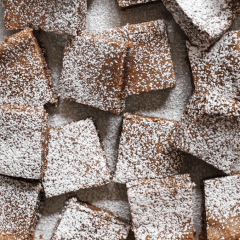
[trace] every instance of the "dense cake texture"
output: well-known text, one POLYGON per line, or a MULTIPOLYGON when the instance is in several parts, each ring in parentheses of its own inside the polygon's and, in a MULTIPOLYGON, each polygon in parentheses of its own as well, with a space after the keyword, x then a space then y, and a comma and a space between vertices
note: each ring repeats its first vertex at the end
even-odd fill
POLYGON ((133 180, 148 178, 159 178, 177 174, 180 172, 183 159, 181 152, 171 147, 170 144, 172 134, 178 125, 178 122, 170 120, 158 118, 153 118, 125 113, 124 115, 123 124, 120 142, 118 159, 116 171, 113 181, 120 183, 126 183, 133 180))
POLYGON ((223 35, 226 30, 230 27, 237 16, 237 12, 239 8, 240 4, 238 0, 177 0, 163 0, 163 2, 166 7, 168 11, 170 11, 176 21, 184 31, 188 37, 191 43, 198 46, 203 49, 207 49, 223 35))
POLYGON ((29 27, 35 30, 41 30, 63 34, 75 35, 83 30, 85 30, 86 26, 87 0, 40 0, 27 0, 29 1, 21 0, 17 1, 11 0, 2 0, 5 7, 4 20, 5 24, 5 28, 9 30, 22 29, 29 27))
POLYGON ((119 7, 122 8, 128 7, 133 5, 142 4, 150 2, 156 1, 158 0, 118 0, 119 7))
POLYGON ((189 44, 188 45, 188 53, 191 65, 193 77, 195 88, 195 90, 200 91, 216 91, 220 94, 235 98, 240 99, 239 79, 240 73, 240 31, 233 31, 227 33, 208 51, 203 52, 198 48, 189 44))
POLYGON ((194 186, 191 182, 189 175, 175 175, 177 176, 159 179, 141 180, 134 181, 127 183, 127 190, 132 218, 132 227, 136 239, 139 240, 155 239, 178 240, 193 240, 192 209, 192 187, 194 186))
POLYGON ((55 101, 52 87, 52 80, 50 76, 50 71, 48 68, 42 52, 31 30, 30 29, 26 29, 5 39, 0 45, 0 104, 13 104, 35 106, 41 106, 49 102, 54 103, 55 101))
POLYGON ((83 35, 71 38, 66 45, 64 54, 62 75, 60 80, 61 84, 60 91, 62 99, 63 98, 71 99, 77 102, 98 108, 105 111, 109 111, 118 114, 125 108, 125 97, 123 79, 124 64, 127 51, 128 45, 124 43, 110 40, 105 38, 101 38, 97 35, 86 33, 83 35))
POLYGON ((173 144, 177 149, 191 154, 203 160, 226 173, 230 174, 235 171, 234 167, 240 156, 239 150, 240 132, 239 127, 240 105, 238 101, 231 98, 220 95, 215 92, 207 93, 201 93, 195 92, 192 97, 183 116, 179 129, 176 134, 173 144))
POLYGON ((1 130, 0 135, 0 162, 1 166, 0 170, 0 174, 16 177, 35 179, 40 179, 43 175, 43 173, 46 162, 47 132, 48 116, 43 108, 44 107, 29 107, 14 105, 0 105, 0 126, 1 130))
POLYGON ((166 30, 166 26, 164 20, 158 20, 149 22, 124 26, 103 31, 99 33, 100 35, 120 42, 131 43, 133 46, 128 53, 124 78, 126 82, 125 85, 126 94, 129 95, 156 90, 168 88, 176 86, 174 71, 169 42, 166 30))
POLYGON ((207 180, 204 182, 205 198, 205 203, 207 226, 207 240, 217 240, 221 239, 225 240, 236 240, 240 239, 240 179, 240 175, 238 174, 236 175, 230 176, 222 178, 207 180))
POLYGON ((51 197, 86 188, 104 185, 110 181, 110 174, 107 165, 107 159, 100 145, 98 135, 93 122, 91 119, 86 119, 60 127, 51 128, 49 132, 49 140, 47 160, 47 168, 44 176, 43 183, 46 197, 51 197))
POLYGON ((59 240, 66 239, 79 240, 77 239, 92 240, 94 239, 99 240, 107 240, 111 239, 118 240, 123 240, 127 238, 130 227, 129 225, 116 217, 111 213, 101 209, 79 202, 78 202, 76 198, 71 198, 66 205, 59 222, 51 239, 52 240, 59 240))
POLYGON ((22 181, 17 180, 9 177, 4 176, 0 176, 0 239, 3 240, 27 240, 25 239, 34 240, 34 234, 37 221, 37 216, 39 200, 39 194, 41 187, 39 183, 30 183, 22 181))

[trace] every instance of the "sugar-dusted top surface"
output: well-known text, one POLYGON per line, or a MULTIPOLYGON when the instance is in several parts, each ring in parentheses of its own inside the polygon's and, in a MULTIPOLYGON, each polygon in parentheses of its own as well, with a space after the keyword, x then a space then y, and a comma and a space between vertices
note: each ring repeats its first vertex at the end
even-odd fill
POLYGON ((175 143, 174 146, 180 150, 187 152, 203 160, 228 174, 232 172, 235 164, 239 161, 239 147, 240 135, 239 126, 240 106, 239 102, 231 98, 220 95, 214 91, 208 94, 200 93, 195 93, 192 98, 183 117, 181 126, 179 132, 178 139, 175 143))
POLYGON ((70 39, 65 49, 63 63, 63 67, 61 79, 61 88, 60 92, 62 98, 67 98, 75 100, 77 102, 95 107, 105 111, 109 111, 118 114, 123 110, 125 101, 122 90, 123 90, 123 78, 124 63, 128 46, 124 43, 119 42, 106 39, 90 33, 85 33, 85 34, 70 39))
POLYGON ((166 177, 166 176, 178 174, 180 171, 183 158, 182 154, 177 150, 170 146, 170 142, 172 134, 178 124, 178 122, 170 120, 158 118, 151 118, 138 115, 134 115, 127 113, 124 114, 123 126, 118 154, 118 160, 114 180, 115 182, 124 183, 138 179, 147 178, 166 177))
POLYGON ((4 176, 0 176, 0 239, 23 240, 30 239, 32 232, 33 234, 36 222, 36 213, 38 205, 38 197, 41 187, 39 183, 29 183, 17 180, 4 176))
POLYGON ((134 5, 146 3, 154 1, 158 1, 156 0, 118 0, 119 7, 123 8, 134 5))
POLYGON ((189 175, 175 175, 177 176, 159 179, 143 180, 139 180, 128 183, 127 182, 128 196, 132 218, 132 226, 136 239, 140 240, 151 239, 193 239, 192 218, 192 189, 193 185, 191 182, 189 175))
POLYGON ((51 128, 49 134, 49 140, 47 160, 47 168, 44 176, 43 183, 46 196, 50 197, 90 187, 104 185, 110 181, 110 174, 107 165, 106 157, 100 145, 98 135, 93 122, 91 119, 86 119, 60 127, 51 128))
POLYGON ((0 135, 0 153, 1 151, 0 160, 0 174, 16 177, 39 179, 42 177, 45 158, 46 131, 47 123, 47 115, 43 107, 20 107, 17 105, 0 105, 0 126, 1 130, 0 135))
POLYGON ((59 223, 51 239, 51 240, 72 239, 79 239, 94 240, 92 239, 101 240, 105 240, 114 239, 119 240, 126 239, 127 237, 130 226, 113 215, 107 211, 103 210, 78 202, 76 198, 71 198, 67 204, 63 212, 59 223))
POLYGON ((208 52, 204 52, 197 48, 188 44, 188 53, 191 64, 195 89, 199 91, 209 91, 213 90, 218 92, 223 95, 229 96, 235 98, 239 98, 240 96, 239 82, 240 74, 240 52, 239 48, 240 44, 240 31, 233 31, 225 34, 208 52))
POLYGON ((5 24, 5 28, 9 30, 19 29, 23 29, 27 27, 33 28, 35 30, 41 30, 65 34, 73 35, 77 35, 78 31, 85 30, 86 26, 87 0, 40 0, 22 0, 18 1, 14 0, 2 0, 5 7, 4 20, 5 24))
POLYGON ((128 25, 99 32, 100 35, 115 40, 122 42, 128 42, 133 45, 128 53, 128 54, 124 78, 126 82, 125 85, 126 94, 130 95, 173 87, 177 86, 176 85, 170 47, 166 30, 166 26, 164 20, 158 20, 154 21, 137 24, 128 25))
POLYGON ((207 226, 207 231, 208 239, 212 240, 215 239, 239 239, 240 237, 240 182, 240 175, 236 173, 236 175, 220 178, 208 180, 204 181, 205 201, 206 214, 207 226))
POLYGON ((0 45, 0 104, 12 104, 36 106, 41 106, 49 102, 53 103, 55 102, 51 85, 50 71, 48 69, 42 52, 38 45, 37 41, 30 29, 26 29, 4 40, 0 45))

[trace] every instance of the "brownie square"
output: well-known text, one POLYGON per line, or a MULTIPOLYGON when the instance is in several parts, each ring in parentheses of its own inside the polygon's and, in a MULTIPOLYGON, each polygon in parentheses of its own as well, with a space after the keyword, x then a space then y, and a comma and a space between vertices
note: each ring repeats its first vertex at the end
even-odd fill
POLYGON ((156 1, 158 0, 118 0, 119 7, 122 8, 123 8, 139 4, 142 4, 150 2, 156 1))
POLYGON ((166 26, 164 20, 157 20, 138 24, 128 25, 103 31, 99 33, 100 35, 120 42, 131 43, 133 46, 128 53, 124 78, 126 82, 125 85, 126 94, 130 95, 162 89, 174 87, 176 86, 174 71, 169 42, 166 30, 166 26))
POLYGON ((43 181, 44 190, 47 198, 86 188, 100 186, 110 182, 110 174, 107 165, 107 160, 104 152, 101 147, 96 129, 92 120, 90 119, 86 119, 60 127, 54 127, 49 130, 49 140, 47 160, 47 166, 43 181))
POLYGON ((118 114, 124 109, 125 101, 125 95, 123 91, 123 73, 126 54, 128 48, 128 44, 110 40, 105 38, 101 38, 97 35, 86 33, 83 35, 71 38, 67 43, 64 54, 62 75, 60 80, 61 84, 60 89, 61 97, 64 98, 71 99, 79 103, 95 107, 105 111, 109 111, 118 114))
POLYGON ((240 239, 240 178, 240 174, 235 175, 222 178, 218 178, 204 181, 205 201, 206 216, 207 226, 207 240, 216 240, 223 239, 236 240, 240 239))
POLYGON ((16 1, 8 0, 2 0, 5 7, 4 20, 5 28, 9 30, 22 29, 29 27, 35 30, 43 30, 49 32, 53 32, 63 34, 76 35, 81 31, 86 29, 86 24, 87 2, 86 0, 40 0, 42 1, 36 0, 27 1, 23 0, 16 1))
POLYGON ((34 234, 37 221, 37 216, 39 201, 39 193, 41 189, 41 185, 35 182, 33 183, 22 181, 5 176, 0 176, 0 235, 0 239, 5 240, 19 240, 34 239, 34 234))
POLYGON ((175 175, 177 176, 158 179, 152 179, 138 180, 127 183, 127 191, 131 214, 132 216, 132 227, 136 239, 140 240, 155 239, 167 239, 184 240, 189 239, 193 240, 192 208, 192 187, 195 185, 191 183, 190 175, 175 175))
POLYGON ((66 205, 63 211, 60 219, 56 227, 53 235, 51 240, 72 239, 73 240, 78 239, 91 240, 95 239, 100 240, 107 240, 111 239, 118 240, 123 240, 127 238, 130 227, 129 225, 116 217, 111 213, 101 209, 79 202, 78 202, 76 198, 71 198, 66 205))
POLYGON ((200 51, 197 47, 187 44, 188 50, 188 54, 191 64, 191 66, 195 88, 198 91, 216 91, 220 94, 235 98, 240 99, 239 79, 240 69, 240 52, 239 48, 240 44, 240 31, 232 31, 227 33, 208 51, 200 51))
POLYGON ((228 29, 232 24, 237 17, 237 12, 240 5, 239 0, 200 0, 196 1, 182 0, 163 0, 163 3, 166 7, 168 11, 172 14, 174 19, 180 26, 188 37, 191 43, 203 49, 207 49, 221 37, 228 29))
POLYGON ((48 68, 44 57, 35 37, 30 29, 26 29, 5 39, 0 45, 0 104, 12 104, 36 106, 41 106, 49 102, 52 103, 56 103, 51 85, 52 85, 52 80, 50 76, 50 72, 48 68))
POLYGON ((46 162, 45 158, 47 145, 47 132, 48 116, 43 108, 43 107, 29 107, 14 105, 0 105, 0 126, 1 130, 0 135, 0 162, 1 166, 0 170, 0 174, 16 177, 35 179, 39 179, 42 178, 46 162))
POLYGON ((118 154, 118 160, 115 175, 113 181, 124 184, 130 181, 145 178, 157 178, 166 177, 172 175, 179 174, 182 165, 183 157, 180 151, 170 146, 172 134, 178 126, 178 122, 165 119, 147 117, 125 113, 124 118, 118 154))
POLYGON ((180 127, 176 135, 178 136, 174 140, 173 145, 180 150, 191 154, 201 159, 228 174, 235 172, 235 165, 240 156, 239 150, 240 134, 239 124, 240 108, 240 103, 232 98, 226 97, 213 92, 207 94, 205 93, 196 93, 191 98, 186 110, 181 121, 180 127))

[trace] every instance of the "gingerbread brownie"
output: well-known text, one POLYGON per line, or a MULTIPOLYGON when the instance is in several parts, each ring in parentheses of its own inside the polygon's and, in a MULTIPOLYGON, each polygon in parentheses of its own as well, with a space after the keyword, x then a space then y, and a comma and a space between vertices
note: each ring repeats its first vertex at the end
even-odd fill
POLYGON ((180 126, 177 132, 176 137, 173 142, 173 145, 180 150, 191 154, 203 160, 226 173, 231 174, 234 170, 234 166, 237 162, 240 156, 239 150, 240 132, 239 126, 240 104, 238 101, 228 97, 220 95, 215 92, 206 93, 200 92, 202 93, 195 92, 192 97, 182 118, 180 126))
POLYGON ((184 31, 188 37, 191 43, 198 46, 203 49, 207 49, 223 35, 226 30, 230 27, 237 16, 237 10, 240 4, 238 0, 177 0, 162 0, 167 9, 172 14, 174 19, 180 26, 184 31))
POLYGON ((62 75, 60 80, 61 84, 60 89, 61 97, 64 98, 71 99, 79 103, 95 107, 105 111, 109 111, 118 114, 124 109, 125 103, 125 98, 123 78, 124 63, 128 48, 128 44, 111 40, 110 39, 102 38, 95 34, 85 33, 83 35, 71 38, 66 45, 64 54, 62 75))
POLYGON ((205 199, 206 216, 207 224, 207 240, 217 240, 221 239, 232 240, 236 240, 240 239, 240 175, 236 173, 236 175, 208 180, 204 181, 205 199))
POLYGON ((126 82, 125 85, 126 94, 129 95, 156 90, 174 87, 176 86, 174 71, 169 42, 166 30, 166 26, 164 20, 157 20, 138 24, 128 25, 103 31, 99 33, 102 36, 121 42, 131 43, 133 46, 128 53, 126 66, 124 77, 126 82))
POLYGON ((86 29, 87 0, 45 0, 33 0, 29 1, 21 0, 17 1, 7 0, 2 0, 5 7, 4 20, 5 24, 5 28, 8 30, 23 29, 29 27, 35 30, 41 30, 63 34, 76 35, 81 31, 86 29))
POLYGON ((42 52, 35 37, 30 29, 26 29, 8 38, 6 37, 4 41, 0 45, 0 104, 12 104, 36 106, 40 106, 49 102, 51 103, 55 103, 53 91, 51 86, 52 84, 52 80, 50 76, 50 72, 48 68, 42 52))
POLYGON ((123 8, 139 4, 142 4, 150 2, 156 1, 158 0, 118 0, 119 7, 122 8, 123 8))
POLYGON ((188 48, 188 55, 190 60, 193 77, 195 88, 198 91, 210 91, 215 90, 220 94, 235 98, 240 99, 239 79, 240 69, 240 52, 239 48, 240 44, 240 31, 234 31, 226 33, 209 51, 204 52, 194 46, 187 44, 188 48))
POLYGON ((37 217, 39 202, 39 193, 41 189, 41 185, 38 183, 31 183, 23 181, 0 175, 0 235, 0 239, 5 240, 19 240, 34 239, 34 234, 38 216, 37 217))
POLYGON ((79 202, 78 202, 76 198, 71 198, 66 205, 62 213, 62 215, 56 227, 53 235, 51 239, 52 240, 70 239, 74 240, 80 239, 91 240, 95 239, 100 240, 107 240, 111 239, 118 240, 123 240, 127 238, 130 227, 129 225, 116 217, 111 213, 101 209, 79 202))
POLYGON ((127 191, 132 219, 132 227, 136 239, 140 240, 153 239, 160 239, 193 240, 192 205, 192 189, 193 185, 189 176, 190 175, 175 175, 177 176, 158 179, 152 179, 138 180, 127 183, 127 191))
POLYGON ((54 127, 49 130, 49 140, 47 160, 47 166, 43 181, 44 190, 47 197, 52 197, 81 189, 104 185, 110 181, 110 174, 107 165, 107 160, 105 154, 101 148, 97 132, 93 122, 91 119, 86 119, 60 127, 54 127))
POLYGON ((125 113, 124 116, 123 124, 120 142, 118 159, 116 171, 113 182, 124 183, 143 178, 153 178, 166 177, 172 175, 178 174, 180 171, 183 159, 181 152, 170 146, 170 142, 173 132, 178 125, 178 122, 165 119, 147 117, 125 113))
POLYGON ((0 126, 1 130, 0 135, 0 162, 1 166, 0 170, 0 174, 16 177, 35 179, 40 179, 43 175, 44 170, 46 163, 47 133, 48 116, 43 108, 43 107, 29 107, 14 105, 0 105, 0 126))

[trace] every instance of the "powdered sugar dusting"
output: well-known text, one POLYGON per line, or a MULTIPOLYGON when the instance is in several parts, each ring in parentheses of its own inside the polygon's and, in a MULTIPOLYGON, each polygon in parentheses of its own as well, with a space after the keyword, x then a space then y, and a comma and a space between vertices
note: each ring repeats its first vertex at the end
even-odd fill
POLYGON ((121 8, 123 8, 134 5, 146 3, 154 1, 158 1, 156 0, 118 0, 118 3, 121 8))

